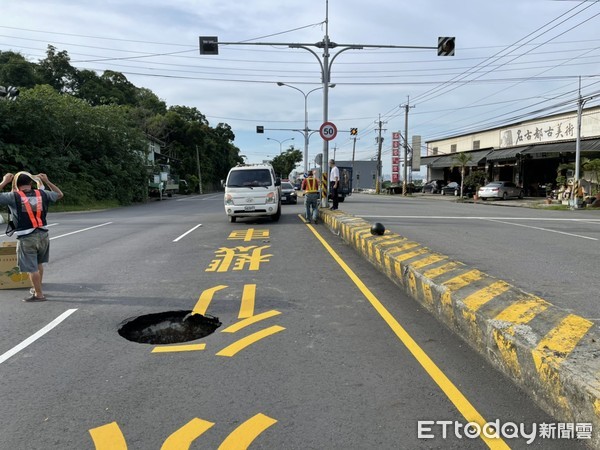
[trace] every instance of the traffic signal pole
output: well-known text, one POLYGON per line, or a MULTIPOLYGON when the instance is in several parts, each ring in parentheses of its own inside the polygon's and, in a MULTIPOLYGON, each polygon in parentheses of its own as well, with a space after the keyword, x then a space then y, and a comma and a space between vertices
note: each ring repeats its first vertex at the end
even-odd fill
MULTIPOLYGON (((316 57, 321 67, 323 91, 323 123, 328 122, 328 108, 329 98, 328 94, 330 79, 331 67, 336 58, 345 51, 354 49, 358 50, 366 48, 386 48, 419 49, 437 49, 439 56, 454 56, 454 38, 438 38, 438 47, 426 46, 371 45, 362 44, 360 45, 340 44, 330 41, 328 33, 328 10, 329 0, 326 0, 325 36, 321 42, 313 43, 294 43, 248 42, 219 42, 216 36, 199 36, 200 55, 218 55, 218 45, 253 45, 276 46, 287 46, 290 48, 300 48, 308 51, 316 57), (322 60, 316 52, 309 47, 314 47, 323 49, 322 60), (330 58, 330 49, 335 48, 342 48, 341 49, 330 58)), ((329 160, 329 142, 324 139, 323 146, 323 175, 328 173, 327 167, 329 160)), ((326 182, 321 182, 322 194, 322 207, 327 207, 328 186, 326 182)), ((325 181, 326 176, 322 176, 322 181, 325 181)))

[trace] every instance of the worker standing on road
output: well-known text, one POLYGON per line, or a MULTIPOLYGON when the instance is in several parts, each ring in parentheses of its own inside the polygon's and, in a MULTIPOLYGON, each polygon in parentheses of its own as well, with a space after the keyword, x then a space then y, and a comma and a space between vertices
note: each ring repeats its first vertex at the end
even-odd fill
POLYGON ((15 233, 17 237, 17 261, 20 271, 28 274, 33 287, 30 291, 31 295, 23 300, 27 302, 40 302, 46 300, 42 290, 43 264, 49 262, 49 241, 46 218, 48 205, 62 198, 63 194, 58 187, 50 182, 46 174, 40 174, 34 177, 52 190, 50 191, 32 188, 33 180, 29 174, 20 171, 16 177, 11 173, 7 173, 0 183, 0 191, 15 179, 13 191, 8 193, 0 193, 0 205, 8 205, 15 227, 15 233))
POLYGON ((302 182, 301 188, 304 192, 305 204, 305 218, 309 224, 311 222, 311 218, 316 225, 318 218, 319 190, 319 183, 313 171, 309 171, 307 175, 302 182))
POLYGON ((330 161, 329 159, 330 173, 330 179, 329 177, 330 182, 332 199, 333 203, 330 209, 333 210, 338 210, 338 191, 340 178, 339 174, 339 170, 335 164, 335 162, 332 158, 330 161))

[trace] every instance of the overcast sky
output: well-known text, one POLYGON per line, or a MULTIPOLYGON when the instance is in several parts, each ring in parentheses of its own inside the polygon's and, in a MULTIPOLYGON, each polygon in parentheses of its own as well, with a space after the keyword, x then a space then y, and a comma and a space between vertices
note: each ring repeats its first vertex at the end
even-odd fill
MULTIPOLYGON (((383 123, 383 149, 384 175, 391 172, 391 131, 404 131, 404 106, 410 98, 409 137, 421 134, 423 141, 494 127, 542 115, 576 109, 578 83, 581 75, 583 96, 600 92, 600 5, 599 1, 511 0, 452 0, 389 1, 329 0, 329 38, 335 43, 435 47, 439 36, 456 36, 456 56, 439 58, 435 49, 369 49, 344 51, 332 64, 331 82, 337 85, 329 91, 329 119, 337 125, 338 136, 330 145, 330 155, 336 146, 336 160, 351 160, 352 150, 349 128, 359 128, 355 159, 367 160, 377 155, 376 135, 380 116, 383 123)), ((220 42, 309 43, 322 42, 325 34, 326 0, 251 0, 244 2, 228 0, 77 0, 3 0, 0 22, 0 50, 18 51, 34 62, 44 58, 48 43, 69 53, 73 67, 97 70, 121 71, 136 86, 149 88, 168 104, 195 107, 214 125, 226 121, 237 136, 234 142, 252 163, 276 154, 290 145, 303 149, 303 133, 290 130, 304 128, 304 94, 276 83, 285 82, 305 92, 317 89, 308 95, 309 129, 318 130, 323 120, 321 69, 316 57, 307 51, 286 46, 220 45, 218 56, 198 55, 198 36, 218 36, 220 42), (265 126, 265 134, 256 134, 256 125, 265 126)), ((323 149, 322 141, 317 132, 310 138, 309 161, 323 149)), ((585 105, 598 105, 599 96, 585 105)), ((331 50, 334 56, 342 47, 331 50)))

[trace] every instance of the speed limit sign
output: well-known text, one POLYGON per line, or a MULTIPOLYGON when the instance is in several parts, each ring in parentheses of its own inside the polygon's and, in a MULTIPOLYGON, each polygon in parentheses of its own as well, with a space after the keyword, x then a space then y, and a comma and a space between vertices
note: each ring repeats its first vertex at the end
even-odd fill
POLYGON ((332 140, 336 137, 337 133, 337 129, 335 125, 331 122, 326 122, 321 125, 319 132, 322 139, 328 141, 332 140))

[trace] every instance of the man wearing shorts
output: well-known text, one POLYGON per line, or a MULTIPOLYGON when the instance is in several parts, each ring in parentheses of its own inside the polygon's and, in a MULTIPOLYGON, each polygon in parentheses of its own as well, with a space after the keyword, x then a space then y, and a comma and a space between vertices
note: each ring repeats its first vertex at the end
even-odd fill
MULTIPOLYGON (((53 203, 62 198, 63 194, 60 189, 50 182, 46 174, 38 174, 39 181, 49 187, 51 191, 36 189, 32 188, 33 180, 28 174, 19 173, 16 179, 15 187, 11 193, 0 193, 0 205, 8 205, 15 227, 15 234, 17 238, 17 260, 19 268, 23 273, 28 273, 31 283, 33 287, 30 292, 31 296, 23 300, 27 302, 40 302, 46 300, 42 290, 43 264, 49 262, 49 240, 47 227, 46 216, 49 204, 53 203)), ((0 191, 16 177, 9 173, 4 176, 0 186, 0 191)))

